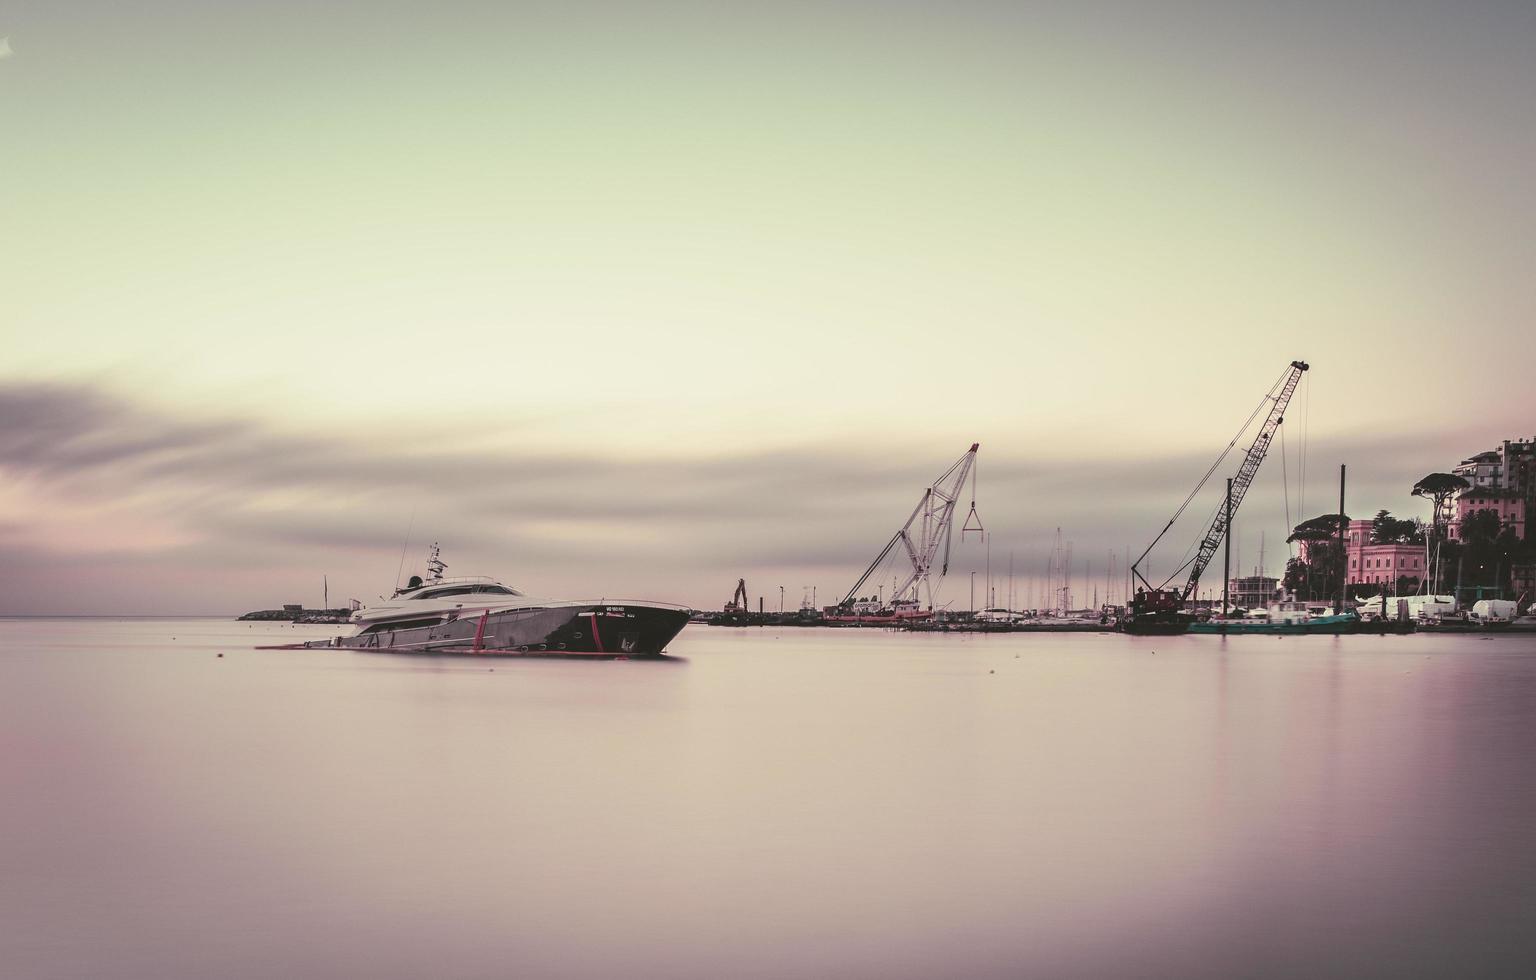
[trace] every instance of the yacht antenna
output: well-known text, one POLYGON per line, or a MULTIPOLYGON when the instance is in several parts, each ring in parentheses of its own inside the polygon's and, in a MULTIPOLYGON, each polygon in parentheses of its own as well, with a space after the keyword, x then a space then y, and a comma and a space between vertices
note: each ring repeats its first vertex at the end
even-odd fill
POLYGON ((403 566, 409 542, 409 537, 413 527, 416 508, 414 504, 409 520, 405 540, 402 546, 402 550, 400 560, 397 569, 397 576, 394 585, 395 592, 398 592, 400 588, 400 578, 403 571, 403 566))

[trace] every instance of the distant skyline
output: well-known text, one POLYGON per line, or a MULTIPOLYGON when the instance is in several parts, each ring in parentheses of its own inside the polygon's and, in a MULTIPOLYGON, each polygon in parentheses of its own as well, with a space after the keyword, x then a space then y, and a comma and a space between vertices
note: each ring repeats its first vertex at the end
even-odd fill
MULTIPOLYGON (((1308 359, 1306 515, 1336 507, 1337 464, 1350 464, 1350 515, 1429 513, 1407 490, 1419 476, 1536 429, 1530 257, 1536 254, 1535 8, 1521 3, 1347 3, 1308 13, 1260 4, 489 4, 196 5, 20 2, 0 14, 1 133, 0 340, 0 613, 230 613, 291 601, 372 597, 390 588, 409 527, 408 567, 437 539, 454 573, 495 573, 539 595, 632 595, 718 608, 743 575, 753 596, 837 599, 908 513, 925 483, 979 440, 979 509, 993 535, 992 575, 1037 575, 1058 526, 1101 583, 1109 551, 1143 548, 1288 360, 1308 359)), ((1286 427, 1289 461, 1270 458, 1237 522, 1245 571, 1264 534, 1271 573, 1283 567, 1287 482, 1295 510, 1301 395, 1286 427)), ((964 607, 980 549, 959 538, 946 598, 964 607)))

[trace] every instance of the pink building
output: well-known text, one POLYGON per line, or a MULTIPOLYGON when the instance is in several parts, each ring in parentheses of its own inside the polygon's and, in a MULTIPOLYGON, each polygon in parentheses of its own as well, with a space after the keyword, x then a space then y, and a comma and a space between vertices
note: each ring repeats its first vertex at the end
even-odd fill
MULTIPOLYGON (((1426 575, 1425 553, 1423 544, 1372 544, 1372 520, 1351 520, 1346 533, 1346 547, 1348 562, 1346 581, 1349 585, 1360 584, 1387 585, 1395 589, 1397 581, 1405 576, 1423 580, 1426 575)), ((1300 555, 1304 560, 1309 557, 1310 543, 1303 540, 1300 544, 1300 555)))
POLYGON ((1462 461, 1452 472, 1469 481, 1470 487, 1447 501, 1441 519, 1448 527, 1451 538, 1458 537, 1457 524, 1469 513, 1478 509, 1489 509, 1498 512, 1502 521, 1515 523, 1520 537, 1532 540, 1532 529, 1526 519, 1526 514, 1536 509, 1536 439, 1523 438, 1516 440, 1505 440, 1499 448, 1480 453, 1462 461), (1510 493, 1522 499, 1524 504, 1516 506, 1510 493), (1485 499, 1492 495, 1498 495, 1496 499, 1485 499))
POLYGON ((1525 499, 1519 491, 1492 487, 1474 487, 1462 492, 1455 501, 1456 513, 1454 521, 1448 527, 1448 537, 1453 540, 1460 540, 1460 523, 1470 514, 1479 510, 1491 510, 1498 514, 1501 523, 1513 525, 1516 535, 1522 539, 1526 538, 1527 530, 1525 499))
POLYGON ((1417 544, 1376 544, 1371 542, 1372 520, 1352 520, 1347 531, 1348 570, 1346 580, 1348 584, 1373 584, 1386 585, 1394 588, 1399 579, 1406 576, 1422 580, 1426 573, 1424 546, 1417 544))

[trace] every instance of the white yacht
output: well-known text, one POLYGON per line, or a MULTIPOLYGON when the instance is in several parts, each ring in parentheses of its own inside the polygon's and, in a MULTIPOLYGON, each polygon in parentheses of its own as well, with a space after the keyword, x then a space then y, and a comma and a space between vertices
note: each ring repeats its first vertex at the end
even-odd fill
POLYGON ((532 597, 493 578, 482 576, 445 577, 446 565, 437 544, 432 545, 425 578, 413 575, 406 585, 378 604, 356 610, 350 620, 358 628, 355 634, 306 645, 341 647, 390 651, 495 654, 534 654, 587 656, 639 656, 660 654, 688 621, 689 609, 669 604, 615 600, 556 600, 532 597))

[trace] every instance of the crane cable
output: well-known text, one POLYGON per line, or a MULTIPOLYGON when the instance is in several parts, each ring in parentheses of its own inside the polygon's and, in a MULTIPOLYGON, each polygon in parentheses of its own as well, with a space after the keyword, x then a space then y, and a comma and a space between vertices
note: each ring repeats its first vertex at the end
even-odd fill
MULTIPOLYGON (((1289 501, 1289 491, 1287 449, 1283 422, 1280 427, 1280 439, 1282 447, 1281 455, 1282 463, 1282 477, 1286 519, 1286 526, 1288 530, 1287 538, 1295 527, 1291 521, 1291 513, 1289 501)), ((1291 549, 1293 543, 1288 541, 1288 549, 1291 549)))
MULTIPOLYGON (((1288 367, 1273 384, 1225 448, 1218 456, 1179 507, 1163 530, 1156 537, 1138 559, 1133 567, 1140 564, 1179 519, 1251 426, 1260 413, 1265 410, 1267 404, 1273 402, 1276 389, 1282 386, 1291 369, 1288 367)), ((1192 558, 1185 561, 1163 584, 1171 582, 1173 577, 1189 565, 1192 558)))
POLYGON ((1300 451, 1297 519, 1299 523, 1304 520, 1301 516, 1305 511, 1305 491, 1307 480, 1307 472, 1310 407, 1310 372, 1304 380, 1302 427, 1302 442, 1300 451))

